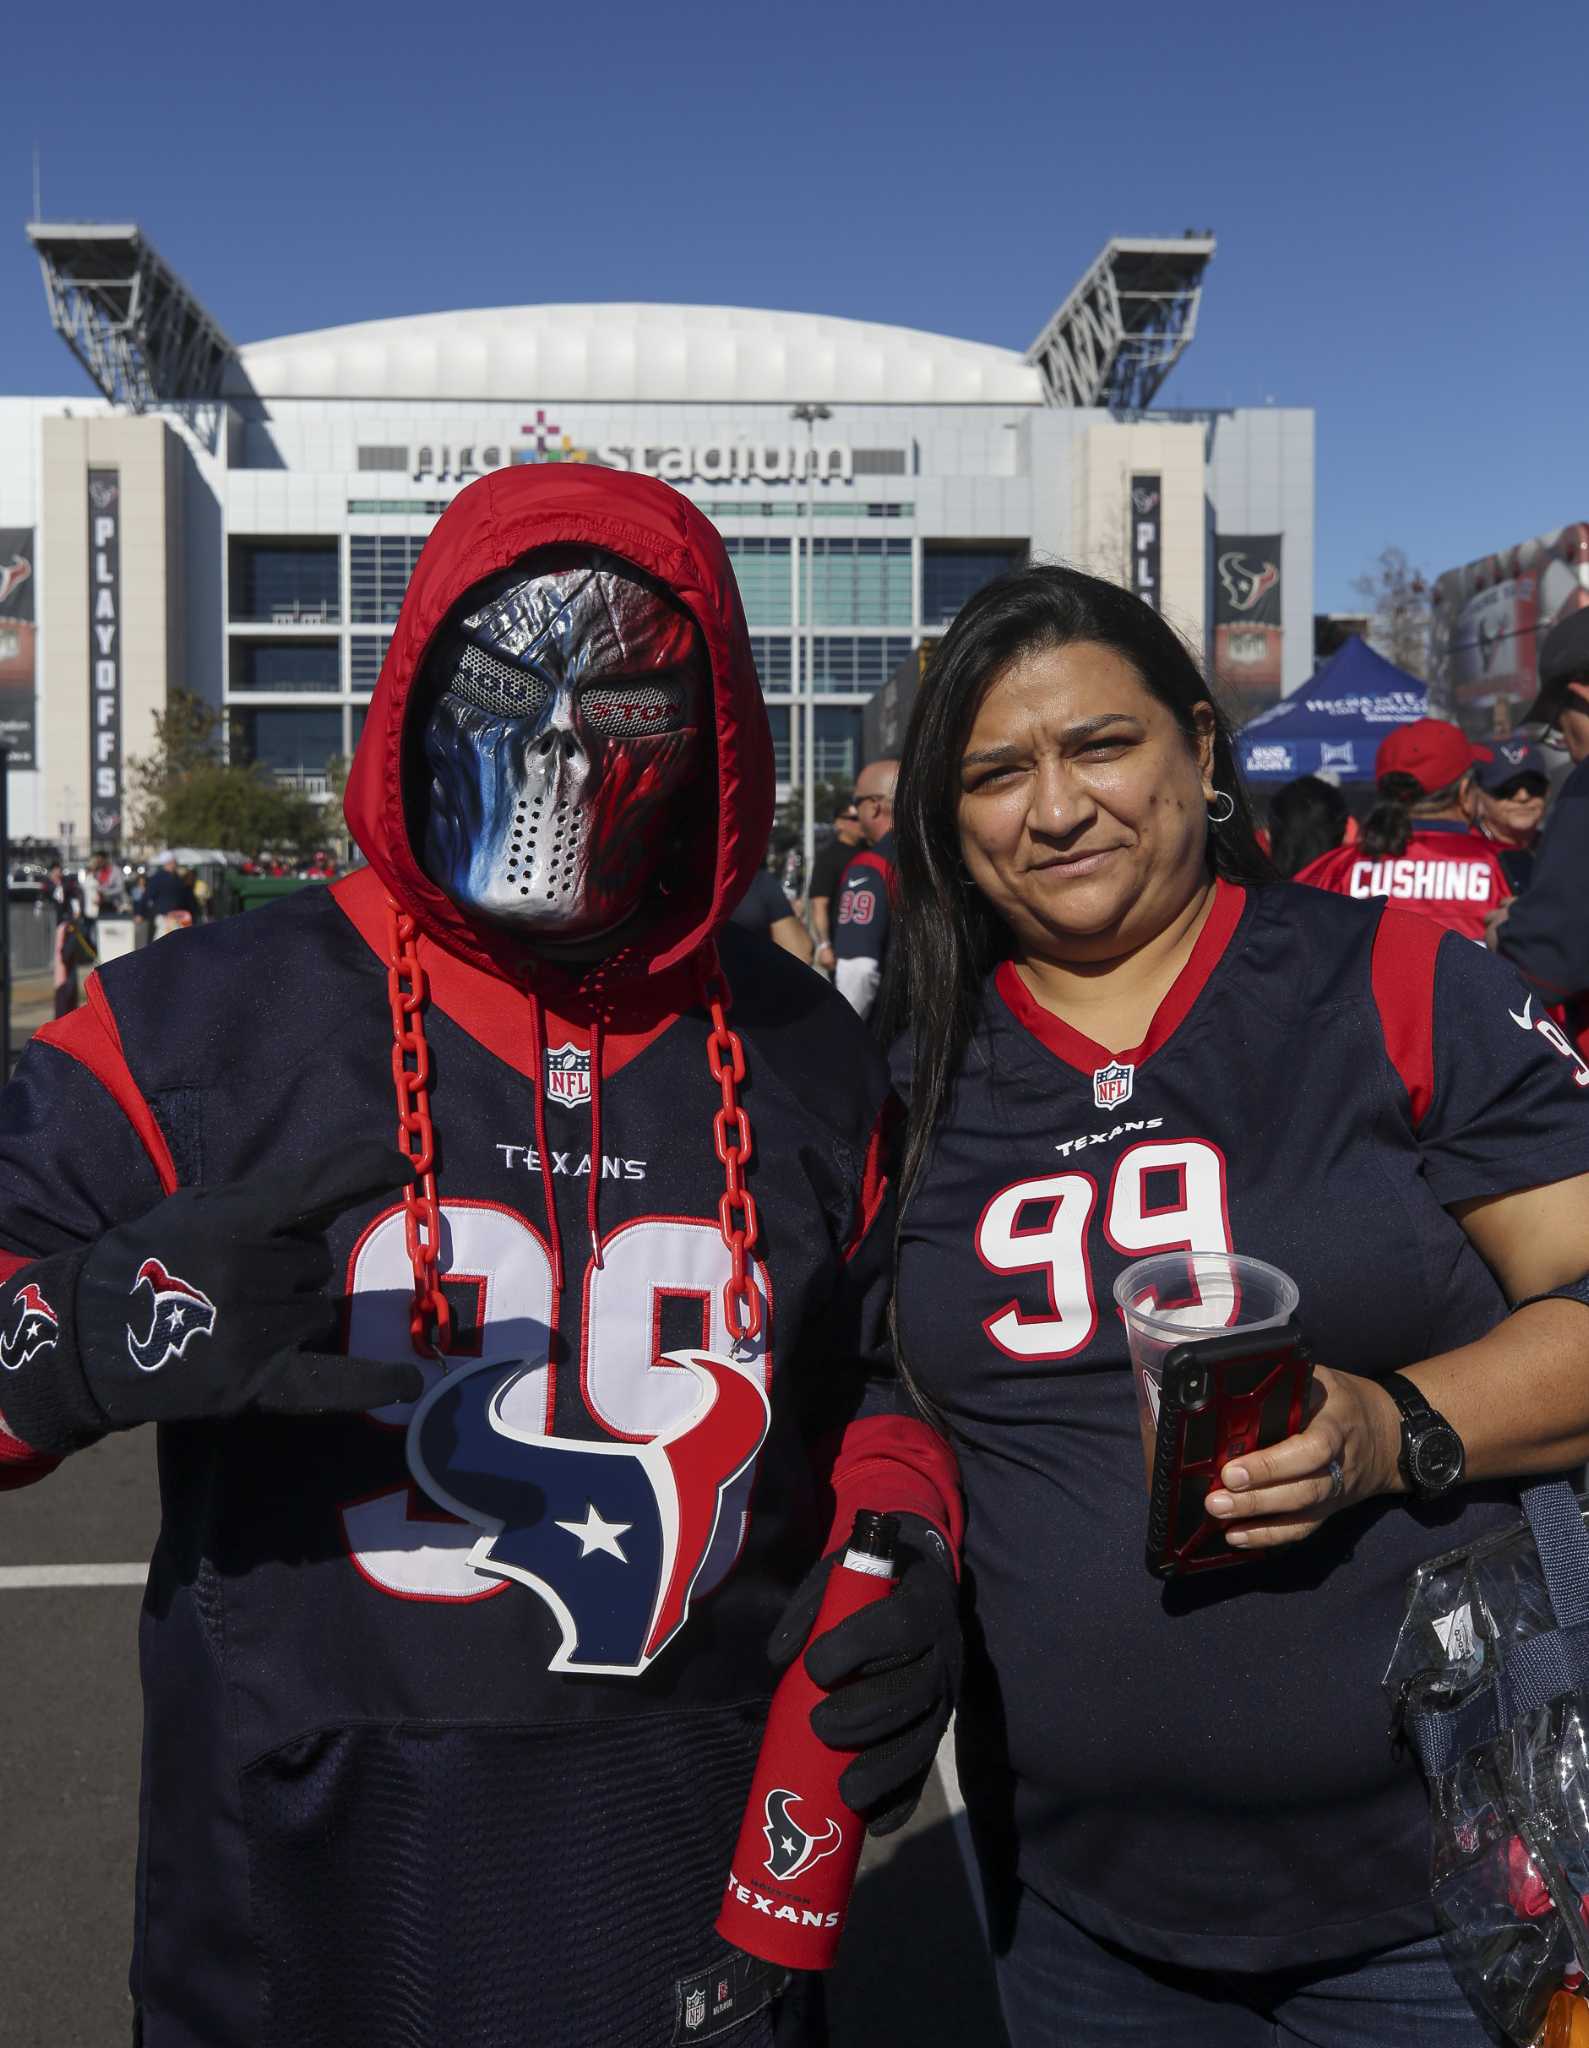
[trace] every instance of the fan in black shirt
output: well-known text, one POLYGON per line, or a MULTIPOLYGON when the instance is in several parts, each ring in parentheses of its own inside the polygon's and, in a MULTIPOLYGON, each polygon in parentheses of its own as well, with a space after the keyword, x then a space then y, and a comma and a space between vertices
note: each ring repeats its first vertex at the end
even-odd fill
POLYGON ((727 921, 736 926, 770 940, 809 965, 812 958, 812 942, 780 886, 769 871, 760 869, 727 921))

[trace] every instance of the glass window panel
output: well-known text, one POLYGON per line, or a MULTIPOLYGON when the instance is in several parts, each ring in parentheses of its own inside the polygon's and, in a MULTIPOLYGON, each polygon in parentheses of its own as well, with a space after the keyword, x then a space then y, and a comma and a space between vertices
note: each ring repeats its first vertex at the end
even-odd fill
POLYGON ((350 687, 356 694, 373 691, 390 642, 390 636, 356 635, 350 640, 350 687))
POLYGON ((1010 541, 978 547, 941 547, 928 542, 923 551, 923 624, 929 628, 948 624, 967 600, 990 581, 1018 566, 1027 556, 1027 543, 1010 541))
POLYGON ((787 694, 792 686, 792 642, 788 635, 752 635, 751 640, 752 653, 764 693, 769 694, 787 694))
POLYGON ((336 540, 305 544, 239 539, 233 541, 230 568, 230 607, 233 620, 287 623, 303 618, 335 624, 340 618, 339 558, 336 540))
POLYGON ((354 624, 395 624, 411 573, 425 545, 425 536, 350 536, 350 618, 354 624))
POLYGON ((267 707, 247 710, 233 709, 230 715, 232 759, 257 763, 277 774, 313 777, 325 775, 327 763, 342 751, 342 711, 293 707, 267 707))
POLYGON ((231 687, 233 691, 292 691, 337 693, 340 688, 339 643, 332 641, 295 640, 278 642, 260 642, 234 637, 230 646, 231 687))
POLYGON ((776 780, 787 783, 791 778, 790 711, 786 706, 771 706, 768 710, 774 757, 776 780))
POLYGON ((861 709, 818 705, 815 709, 815 775, 818 780, 852 782, 861 764, 861 709))
POLYGON ((754 626, 776 626, 791 624, 790 564, 792 547, 787 537, 753 536, 725 539, 725 545, 741 594, 748 622, 754 626))
POLYGON ((872 691, 879 687, 910 652, 912 642, 908 635, 857 637, 817 634, 812 640, 812 668, 816 691, 872 691))
POLYGON ((912 622, 912 576, 911 543, 906 539, 820 536, 811 542, 811 611, 814 624, 846 626, 909 626, 912 622))

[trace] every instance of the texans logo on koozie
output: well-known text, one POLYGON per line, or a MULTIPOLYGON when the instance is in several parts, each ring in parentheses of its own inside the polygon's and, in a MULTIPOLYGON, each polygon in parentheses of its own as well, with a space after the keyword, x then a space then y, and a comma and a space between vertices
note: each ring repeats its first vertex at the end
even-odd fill
POLYGON ((843 1839, 843 1827, 829 1817, 823 1816, 823 1832, 816 1835, 791 1817, 791 1806, 805 1804, 797 1792, 784 1788, 775 1788, 766 1796, 764 1832, 770 1849, 764 1866, 776 1880, 789 1881, 811 1865, 837 1850, 843 1839))
POLYGON ((10 1329, 0 1335, 0 1369, 16 1371, 40 1352, 55 1345, 59 1327, 57 1315, 35 1283, 27 1283, 14 1295, 12 1305, 15 1312, 10 1329))
MULTIPOLYGON (((706 1352, 674 1352, 656 1361, 690 1372, 702 1391, 694 1411, 650 1442, 624 1443, 554 1437, 514 1415, 514 1388, 532 1377, 525 1368, 488 1362, 456 1371, 436 1384, 415 1409, 407 1437, 408 1464, 417 1484, 438 1506, 486 1531, 469 1556, 476 1571, 521 1580, 547 1604, 559 1626, 561 1641, 549 1670, 628 1677, 643 1672, 685 1622, 693 1588, 712 1546, 727 1489, 757 1456, 771 1413, 761 1384, 729 1360, 706 1352)), ((528 1408, 544 1411, 539 1390, 528 1408)))
POLYGON ((147 1333, 140 1337, 132 1320, 128 1319, 127 1334, 128 1351, 139 1371, 154 1372, 182 1354, 193 1337, 213 1331, 217 1313, 215 1305, 200 1289, 168 1271, 159 1260, 150 1257, 140 1266, 131 1292, 134 1297, 147 1287, 152 1301, 152 1313, 147 1333))

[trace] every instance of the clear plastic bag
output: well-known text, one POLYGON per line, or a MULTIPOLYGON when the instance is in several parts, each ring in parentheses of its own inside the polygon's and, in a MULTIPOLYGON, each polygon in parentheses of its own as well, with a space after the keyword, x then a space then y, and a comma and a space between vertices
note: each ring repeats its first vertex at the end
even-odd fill
POLYGON ((1459 1706, 1497 1677, 1508 1649, 1556 1626, 1531 1529, 1522 1523, 1421 1566, 1411 1581, 1406 1612, 1384 1683, 1396 1715, 1459 1706))
POLYGON ((1432 1893, 1437 1923, 1447 1957, 1471 2004, 1521 2048, 1537 2040, 1553 1995, 1589 1969, 1589 1730, 1580 1700, 1569 1695, 1523 1718, 1492 1742, 1470 1751, 1431 1785, 1433 1834, 1432 1893))
POLYGON ((1523 1491, 1524 1521, 1422 1565, 1410 1583, 1405 1617, 1383 1682, 1395 1716, 1416 1745, 1429 1782, 1432 1826, 1432 1898, 1446 1957, 1475 2010, 1515 2048, 1539 2048, 1573 2040, 1589 2017, 1589 1805, 1589 1559, 1585 1550, 1585 1505, 1557 1481, 1523 1491))

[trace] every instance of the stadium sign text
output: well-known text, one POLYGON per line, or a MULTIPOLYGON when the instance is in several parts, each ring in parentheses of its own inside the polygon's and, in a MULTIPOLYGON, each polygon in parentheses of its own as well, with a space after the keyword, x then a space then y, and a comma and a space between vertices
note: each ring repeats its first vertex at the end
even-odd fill
POLYGON ((412 454, 411 475, 414 482, 460 482, 510 464, 574 463, 650 474, 672 482, 753 483, 852 482, 854 457, 848 443, 817 443, 808 447, 720 437, 692 444, 604 444, 590 448, 578 445, 540 412, 520 430, 529 438, 505 452, 499 443, 420 444, 412 454))

